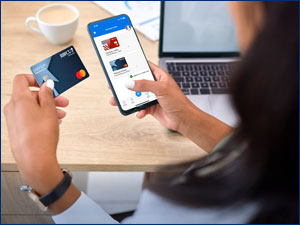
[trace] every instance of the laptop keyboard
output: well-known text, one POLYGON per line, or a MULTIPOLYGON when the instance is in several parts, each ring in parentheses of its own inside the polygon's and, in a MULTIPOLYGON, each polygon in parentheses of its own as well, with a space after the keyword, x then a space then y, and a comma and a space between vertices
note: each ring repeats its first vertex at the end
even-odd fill
POLYGON ((230 85, 230 74, 232 71, 235 63, 167 63, 167 68, 168 72, 172 75, 175 80, 186 96, 187 95, 212 94, 226 94, 230 91, 228 89, 230 85))

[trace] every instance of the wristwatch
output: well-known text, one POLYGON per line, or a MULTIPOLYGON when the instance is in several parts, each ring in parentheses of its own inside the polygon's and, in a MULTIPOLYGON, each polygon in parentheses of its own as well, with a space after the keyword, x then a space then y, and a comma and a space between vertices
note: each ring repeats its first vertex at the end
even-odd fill
POLYGON ((69 187, 71 183, 72 178, 72 174, 70 170, 63 168, 62 169, 63 174, 64 172, 64 177, 60 183, 55 187, 55 189, 48 193, 44 195, 40 196, 35 192, 33 188, 32 188, 28 185, 21 185, 20 190, 28 194, 29 198, 33 200, 39 207, 42 211, 46 211, 48 210, 48 206, 56 201, 66 192, 69 187))

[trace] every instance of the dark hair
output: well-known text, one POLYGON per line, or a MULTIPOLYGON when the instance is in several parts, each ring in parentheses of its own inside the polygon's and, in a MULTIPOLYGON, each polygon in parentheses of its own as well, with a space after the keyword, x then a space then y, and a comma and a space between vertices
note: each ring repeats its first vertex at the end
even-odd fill
POLYGON ((245 56, 238 70, 232 79, 232 99, 241 121, 229 141, 217 151, 204 158, 190 164, 189 168, 182 173, 162 175, 156 174, 157 178, 148 183, 148 188, 172 200, 195 206, 214 206, 227 205, 240 202, 259 202, 260 206, 259 211, 250 222, 257 223, 299 223, 299 217, 299 116, 299 76, 299 2, 264 2, 266 14, 264 24, 245 56))

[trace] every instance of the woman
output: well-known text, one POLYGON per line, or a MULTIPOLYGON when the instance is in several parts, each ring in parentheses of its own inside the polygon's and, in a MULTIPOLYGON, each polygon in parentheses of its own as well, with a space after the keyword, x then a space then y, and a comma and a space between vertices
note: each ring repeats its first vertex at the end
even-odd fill
MULTIPOLYGON (((198 109, 185 97, 169 74, 153 64, 149 64, 158 81, 136 81, 126 86, 134 91, 150 91, 156 94, 160 104, 141 111, 136 115, 140 119, 150 113, 164 126, 182 133, 207 151, 212 152, 209 156, 186 165, 187 169, 180 173, 155 174, 146 179, 145 188, 135 214, 123 221, 127 223, 291 223, 299 223, 298 178, 298 77, 299 48, 298 39, 298 2, 231 2, 230 7, 236 26, 241 51, 244 56, 243 62, 238 71, 233 77, 232 98, 241 121, 239 125, 231 135, 232 129, 221 122, 198 109), (231 134, 220 142, 227 134, 231 134)), ((14 81, 13 93, 10 101, 4 108, 13 153, 23 179, 41 195, 47 194, 54 189, 63 178, 56 156, 56 149, 58 141, 58 123, 66 115, 62 110, 58 110, 55 106, 66 107, 69 101, 62 97, 52 99, 53 82, 50 80, 40 88, 40 92, 31 92, 27 87, 36 85, 32 75, 17 75, 14 81), (40 139, 34 139, 38 135, 40 139)), ((65 193, 49 207, 57 215, 53 217, 56 223, 117 223, 95 203, 71 184, 65 193)), ((116 105, 113 97, 109 103, 116 105)))

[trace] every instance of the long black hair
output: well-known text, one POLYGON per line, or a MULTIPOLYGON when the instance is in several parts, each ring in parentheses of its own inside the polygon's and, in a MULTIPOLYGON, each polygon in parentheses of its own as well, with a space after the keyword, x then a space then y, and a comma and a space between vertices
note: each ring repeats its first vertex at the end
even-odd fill
POLYGON ((146 184, 149 189, 159 193, 168 198, 186 204, 197 206, 212 206, 229 205, 239 202, 259 202, 259 211, 250 222, 257 223, 299 223, 299 217, 299 85, 299 2, 264 2, 266 14, 264 24, 245 56, 239 68, 232 78, 232 101, 241 119, 241 122, 228 142, 217 151, 204 158, 191 163, 184 172, 174 174, 168 173, 162 175, 157 173, 155 178, 146 184))

